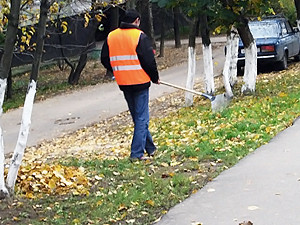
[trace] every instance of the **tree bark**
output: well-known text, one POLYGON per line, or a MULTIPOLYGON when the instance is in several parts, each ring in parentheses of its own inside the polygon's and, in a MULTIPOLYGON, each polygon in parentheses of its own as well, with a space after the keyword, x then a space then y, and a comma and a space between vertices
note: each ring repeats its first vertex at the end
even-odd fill
POLYGON ((12 97, 12 71, 10 68, 7 79, 7 84, 6 97, 7 99, 11 99, 12 97))
POLYGON ((119 8, 117 7, 112 7, 111 9, 110 24, 110 31, 111 31, 119 27, 119 8))
MULTIPOLYGON (((71 67, 72 68, 70 74, 68 78, 68 83, 72 85, 74 85, 78 84, 81 74, 87 62, 87 57, 88 51, 91 45, 94 43, 95 39, 95 35, 98 25, 99 27, 99 22, 95 19, 94 19, 90 21, 89 26, 93 26, 95 29, 91 29, 95 31, 94 32, 89 34, 89 39, 86 47, 81 54, 76 67, 75 69, 71 67)), ((115 25, 114 29, 118 27, 118 23, 115 23, 115 25)), ((119 13, 115 12, 115 14, 119 15, 119 13)))
POLYGON ((181 40, 180 35, 179 22, 180 8, 177 6, 173 8, 174 22, 174 32, 175 44, 175 48, 180 48, 181 46, 181 40))
MULTIPOLYGON (((192 90, 194 86, 194 82, 196 67, 196 53, 195 49, 196 41, 196 22, 194 19, 193 22, 191 25, 189 37, 188 57, 188 72, 186 86, 187 89, 191 89, 192 90)), ((185 95, 185 105, 187 106, 191 106, 193 103, 193 94, 189 92, 186 92, 185 95)))
POLYGON ((252 94, 255 92, 255 88, 257 73, 257 50, 255 40, 252 35, 249 28, 248 23, 248 21, 244 18, 242 18, 240 24, 237 28, 240 37, 244 45, 245 51, 245 65, 244 74, 243 78, 244 84, 241 89, 242 94, 252 94))
POLYGON ((227 35, 226 52, 226 57, 223 70, 223 80, 227 96, 231 98, 232 97, 233 97, 232 87, 233 87, 237 80, 237 64, 238 44, 239 41, 238 34, 235 28, 233 27, 229 32, 227 35))
POLYGON ((239 41, 239 37, 237 29, 234 26, 231 31, 231 36, 232 42, 231 51, 232 59, 230 62, 229 79, 231 87, 232 87, 236 84, 237 80, 237 67, 238 55, 239 41))
MULTIPOLYGON (((9 194, 8 189, 6 188, 4 176, 4 165, 5 161, 4 146, 3 136, 2 127, 0 127, 0 200, 5 198, 10 195, 9 194)), ((1 105, 3 105, 4 95, 5 95, 6 83, 6 79, 0 79, 0 91, 1 97, 0 95, 1 101, 1 105)), ((1 110, 0 114, 2 114, 2 107, 1 110)))
POLYGON ((81 73, 83 70, 87 62, 87 54, 85 50, 85 53, 82 53, 79 58, 78 63, 75 70, 73 68, 71 71, 70 75, 68 79, 68 83, 72 85, 77 85, 79 81, 81 73))
POLYGON ((126 7, 127 9, 132 8, 136 8, 136 1, 134 0, 130 0, 126 1, 126 7))
MULTIPOLYGON (((21 0, 10 0, 11 8, 10 13, 8 17, 8 24, 5 42, 4 49, 4 53, 1 60, 0 67, 0 116, 2 115, 4 98, 6 89, 7 82, 7 78, 9 74, 10 69, 12 60, 14 47, 15 45, 18 28, 21 0)), ((0 200, 8 196, 9 196, 9 192, 5 185, 4 176, 4 162, 5 158, 3 140, 2 129, 0 126, 0 200)))
POLYGON ((295 5, 296 9, 297 17, 297 26, 300 30, 300 0, 294 0, 295 5))
POLYGON ((137 9, 141 15, 141 22, 140 27, 147 35, 150 39, 152 43, 153 47, 153 49, 156 49, 156 45, 154 35, 153 21, 152 12, 152 3, 149 2, 149 0, 138 0, 137 3, 137 9))
POLYGON ((36 83, 38 75, 43 52, 45 32, 46 30, 46 25, 50 4, 49 0, 41 0, 40 10, 40 14, 37 33, 36 48, 34 56, 34 60, 32 66, 31 74, 28 89, 25 100, 22 117, 21 125, 17 142, 11 162, 7 178, 7 187, 10 193, 13 194, 16 180, 19 168, 23 158, 24 152, 27 142, 31 122, 31 118, 36 89, 36 83))
POLYGON ((204 72, 205 87, 206 93, 210 94, 214 94, 215 90, 214 79, 213 68, 212 49, 210 38, 209 30, 208 26, 207 15, 203 14, 202 13, 199 17, 200 27, 200 31, 202 39, 203 54, 204 72))
POLYGON ((161 32, 160 39, 160 52, 159 57, 164 57, 164 50, 165 34, 165 24, 164 20, 165 22, 166 13, 164 8, 160 8, 160 12, 161 24, 161 30, 160 34, 161 32))

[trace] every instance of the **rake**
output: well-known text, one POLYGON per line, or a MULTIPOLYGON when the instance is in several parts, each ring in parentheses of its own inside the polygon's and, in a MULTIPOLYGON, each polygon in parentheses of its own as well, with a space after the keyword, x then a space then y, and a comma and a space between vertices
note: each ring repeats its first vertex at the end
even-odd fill
POLYGON ((178 89, 186 91, 194 94, 202 96, 210 100, 211 102, 211 108, 214 113, 222 110, 230 104, 231 98, 228 98, 225 93, 214 96, 204 93, 192 90, 169 83, 164 81, 160 81, 160 85, 161 84, 172 87, 178 89))

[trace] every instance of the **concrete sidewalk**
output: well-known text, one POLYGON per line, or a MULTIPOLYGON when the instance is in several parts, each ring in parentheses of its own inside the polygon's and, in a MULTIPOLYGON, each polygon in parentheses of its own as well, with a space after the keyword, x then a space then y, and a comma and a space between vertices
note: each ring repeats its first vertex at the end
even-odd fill
POLYGON ((261 147, 251 154, 246 157, 232 168, 225 171, 195 194, 170 210, 156 225, 226 225, 237 225, 244 221, 250 221, 255 225, 295 225, 300 224, 300 120, 300 116, 294 123, 294 125, 285 130, 271 140, 271 142, 261 147))

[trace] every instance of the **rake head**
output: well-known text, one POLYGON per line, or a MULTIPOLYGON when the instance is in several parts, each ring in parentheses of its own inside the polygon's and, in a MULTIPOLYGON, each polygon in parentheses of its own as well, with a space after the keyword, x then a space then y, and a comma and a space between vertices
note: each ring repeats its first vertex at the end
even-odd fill
POLYGON ((215 97, 211 102, 212 113, 213 112, 218 112, 222 110, 227 107, 232 99, 233 98, 227 97, 225 93, 222 94, 220 94, 216 96, 215 97))

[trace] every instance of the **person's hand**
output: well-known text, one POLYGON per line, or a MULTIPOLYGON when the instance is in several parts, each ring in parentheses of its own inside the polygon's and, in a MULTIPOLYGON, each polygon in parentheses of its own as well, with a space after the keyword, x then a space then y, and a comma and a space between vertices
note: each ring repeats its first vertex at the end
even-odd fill
POLYGON ((157 80, 156 84, 160 84, 160 80, 158 78, 158 82, 157 80))

